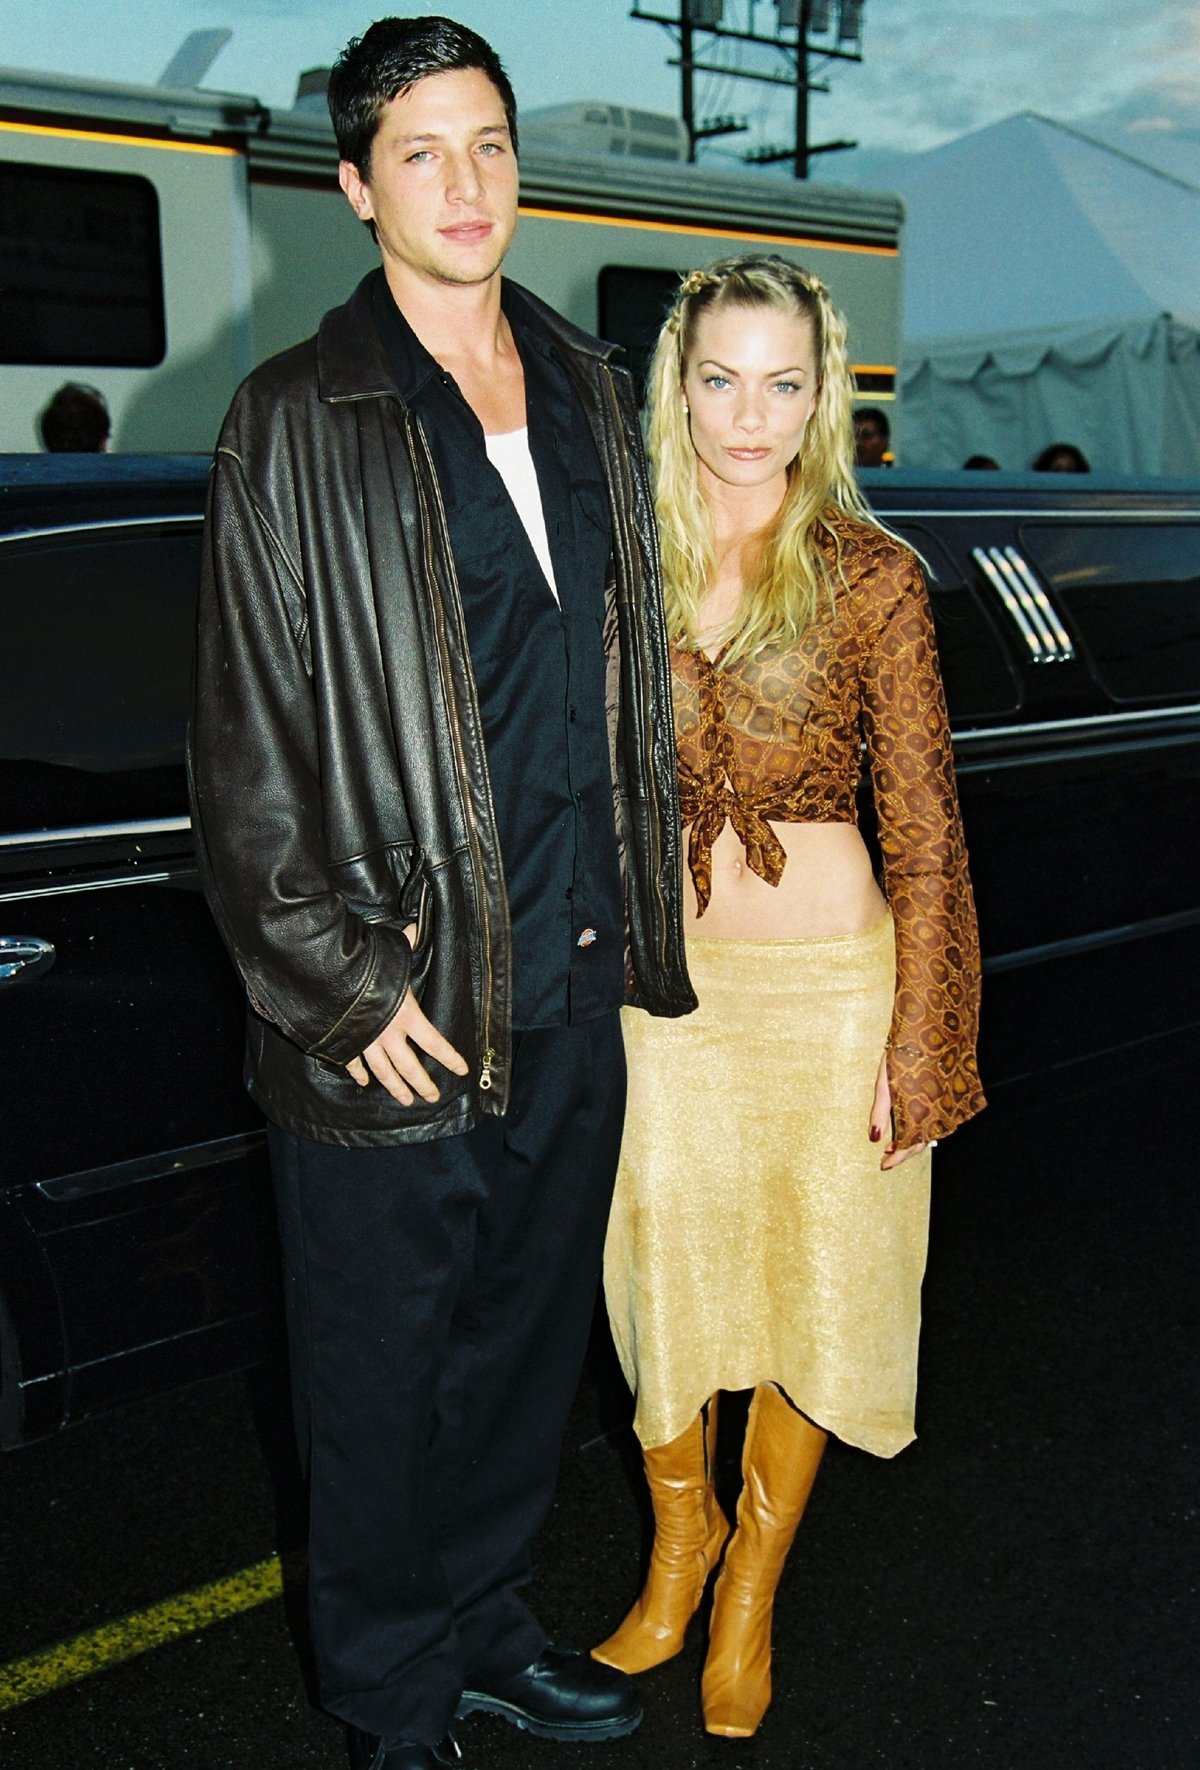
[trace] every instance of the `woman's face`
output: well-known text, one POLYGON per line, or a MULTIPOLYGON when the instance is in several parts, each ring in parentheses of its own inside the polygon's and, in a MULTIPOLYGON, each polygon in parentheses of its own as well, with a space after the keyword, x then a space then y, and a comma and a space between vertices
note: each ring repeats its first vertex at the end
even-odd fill
POLYGON ((782 475, 800 451, 806 427, 819 395, 813 325, 807 317, 773 307, 726 306, 704 311, 697 322, 684 374, 683 396, 690 415, 690 435, 701 465, 701 483, 708 477, 730 488, 760 488, 782 475))

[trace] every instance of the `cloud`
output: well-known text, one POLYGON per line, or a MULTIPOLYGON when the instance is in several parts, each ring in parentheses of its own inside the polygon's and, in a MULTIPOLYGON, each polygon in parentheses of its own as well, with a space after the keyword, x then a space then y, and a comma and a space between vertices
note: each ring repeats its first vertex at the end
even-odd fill
POLYGON ((853 133, 865 147, 917 151, 1020 110, 1036 110, 1067 121, 1126 104, 1138 93, 1154 92, 1175 105, 1196 109, 1196 77, 1200 67, 1200 26, 1192 0, 1146 0, 1134 7, 1126 0, 1047 0, 1035 7, 1026 0, 962 0, 951 10, 940 0, 912 0, 903 9, 867 6, 864 66, 837 74, 835 98, 817 102, 822 125, 836 117, 831 133, 853 133))

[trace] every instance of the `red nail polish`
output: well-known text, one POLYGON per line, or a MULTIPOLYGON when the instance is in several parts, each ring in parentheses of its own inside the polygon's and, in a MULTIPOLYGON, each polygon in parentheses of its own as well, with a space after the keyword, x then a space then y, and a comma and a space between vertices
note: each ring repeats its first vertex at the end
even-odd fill
POLYGON ((882 1132, 879 1127, 872 1125, 869 1130, 869 1137, 872 1142, 877 1142, 881 1140, 882 1132))

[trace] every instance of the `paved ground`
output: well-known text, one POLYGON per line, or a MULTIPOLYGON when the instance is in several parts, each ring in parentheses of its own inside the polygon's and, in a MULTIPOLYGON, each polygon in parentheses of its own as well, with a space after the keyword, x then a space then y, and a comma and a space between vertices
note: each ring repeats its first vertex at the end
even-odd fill
MULTIPOLYGON (((539 1744, 481 1717, 460 1730, 469 1770, 873 1770, 1189 1770, 1200 1763, 1195 1647, 1197 1278, 1195 1054, 1174 1072, 1006 1099, 940 1150, 916 1445, 890 1465, 834 1448, 821 1476, 778 1603, 776 1701, 757 1740, 748 1746, 706 1739, 698 1720, 699 1624, 681 1659, 645 1680, 646 1724, 631 1741, 586 1749, 539 1744)), ((0 1460, 0 1663, 242 1569, 299 1540, 286 1434, 270 1377, 206 1385, 0 1460)), ((14 1769, 285 1770, 343 1765, 339 1733, 309 1708, 293 1640, 302 1627, 295 1597, 267 1604, 0 1715, 0 1761, 14 1769)), ((541 1544, 536 1602, 557 1640, 581 1645, 606 1633, 636 1588, 644 1538, 624 1396, 605 1343, 598 1339, 571 1423, 558 1502, 541 1544)))

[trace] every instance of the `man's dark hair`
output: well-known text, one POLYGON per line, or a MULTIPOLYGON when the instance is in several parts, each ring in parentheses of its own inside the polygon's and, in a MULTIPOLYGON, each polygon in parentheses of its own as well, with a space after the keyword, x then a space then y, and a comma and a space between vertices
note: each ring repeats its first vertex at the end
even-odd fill
POLYGON ((96 389, 83 383, 68 383, 60 387, 40 416, 39 425, 44 447, 50 452, 100 452, 110 436, 111 420, 104 396, 96 389))
POLYGON ((1072 443, 1058 442, 1048 446, 1040 452, 1032 464, 1033 471, 1057 471, 1090 472, 1090 464, 1080 448, 1072 443))
POLYGON ((868 406, 859 406, 854 409, 853 418, 855 423, 865 420, 874 423, 885 441, 890 440, 890 424, 887 416, 882 409, 868 406))
POLYGON ((503 103, 514 153, 518 145, 516 103, 513 88, 497 54, 481 36, 449 18, 434 15, 411 18, 388 17, 374 22, 362 37, 349 41, 330 73, 327 100, 341 158, 353 164, 364 179, 369 179, 371 150, 385 106, 424 79, 440 73, 478 69, 491 81, 503 103))

